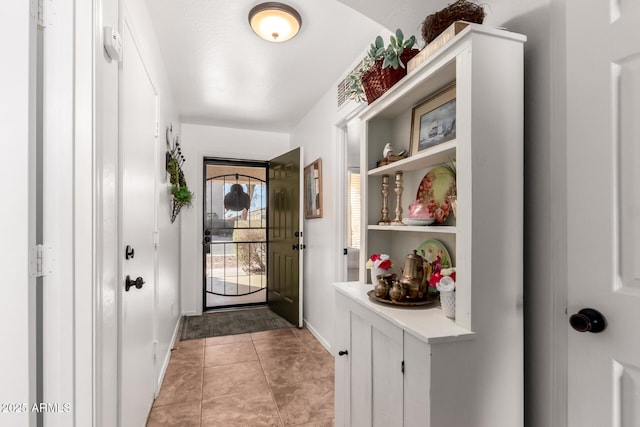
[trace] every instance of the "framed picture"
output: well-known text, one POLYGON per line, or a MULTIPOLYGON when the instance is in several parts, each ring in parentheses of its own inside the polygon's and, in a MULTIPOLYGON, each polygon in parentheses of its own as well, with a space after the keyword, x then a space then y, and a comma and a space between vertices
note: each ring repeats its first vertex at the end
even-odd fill
POLYGON ((305 217, 306 219, 315 218, 320 218, 323 216, 322 205, 322 163, 321 158, 319 158, 304 168, 304 205, 305 217))
POLYGON ((412 115, 412 122, 410 148, 410 155, 414 155, 436 145, 452 140, 456 138, 456 90, 455 86, 451 86, 440 92, 431 98, 413 108, 412 115))

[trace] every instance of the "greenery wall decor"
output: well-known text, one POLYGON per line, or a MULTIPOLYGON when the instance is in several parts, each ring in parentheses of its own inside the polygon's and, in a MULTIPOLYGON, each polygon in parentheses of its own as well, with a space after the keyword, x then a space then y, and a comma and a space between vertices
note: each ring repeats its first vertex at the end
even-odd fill
POLYGON ((181 151, 178 135, 173 138, 172 131, 172 126, 170 123, 166 130, 166 142, 167 146, 166 159, 166 170, 169 175, 171 186, 172 209, 171 216, 171 223, 173 223, 183 206, 191 206, 194 195, 188 188, 182 169, 182 165, 187 161, 181 151))

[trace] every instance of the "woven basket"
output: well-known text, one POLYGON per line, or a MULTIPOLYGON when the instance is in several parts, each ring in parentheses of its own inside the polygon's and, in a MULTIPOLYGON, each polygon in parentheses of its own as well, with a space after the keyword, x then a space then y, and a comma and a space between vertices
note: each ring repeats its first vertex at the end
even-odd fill
POLYGON ((382 68, 382 59, 376 61, 372 67, 368 71, 363 74, 362 79, 363 88, 369 105, 381 96, 407 74, 406 65, 410 59, 419 53, 419 49, 406 49, 401 55, 401 59, 405 66, 394 69, 392 67, 382 68))
POLYGON ((372 65, 370 69, 363 73, 361 80, 368 104, 370 104, 378 98, 384 93, 382 80, 380 79, 381 73, 381 68, 382 60, 378 60, 372 65))
POLYGON ((444 31, 452 24, 456 21, 464 21, 472 23, 482 24, 485 16, 484 10, 481 5, 465 0, 458 0, 440 11, 426 17, 422 24, 422 35, 426 44, 428 44, 444 31))

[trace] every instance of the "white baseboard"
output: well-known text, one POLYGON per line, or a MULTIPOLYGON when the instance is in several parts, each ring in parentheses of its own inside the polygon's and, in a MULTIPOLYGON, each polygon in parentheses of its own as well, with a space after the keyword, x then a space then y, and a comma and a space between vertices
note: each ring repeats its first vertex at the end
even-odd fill
POLYGON ((329 353, 333 354, 331 348, 329 344, 317 331, 306 319, 303 319, 304 325, 314 336, 329 352, 329 353))
POLYGON ((171 352, 175 345, 176 340, 181 329, 182 320, 184 316, 179 316, 177 320, 167 352, 164 356, 162 363, 162 368, 160 372, 156 386, 155 394, 154 398, 157 398, 170 360, 171 352))
POLYGON ((202 312, 183 312, 182 314, 182 318, 183 317, 189 316, 187 317, 195 316, 199 316, 203 314, 202 312))

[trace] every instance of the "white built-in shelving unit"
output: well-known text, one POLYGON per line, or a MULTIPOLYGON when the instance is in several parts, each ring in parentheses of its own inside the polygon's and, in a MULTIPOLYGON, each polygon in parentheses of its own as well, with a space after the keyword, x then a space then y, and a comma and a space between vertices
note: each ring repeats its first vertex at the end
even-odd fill
POLYGON ((523 335, 522 326, 523 237, 523 45, 526 39, 523 35, 472 24, 381 97, 363 110, 357 118, 361 122, 362 220, 360 282, 336 283, 336 324, 334 346, 336 361, 336 425, 368 426, 485 427, 506 426, 515 427, 523 425, 523 335), (402 267, 406 256, 427 239, 437 239, 447 247, 457 271, 456 319, 446 318, 437 303, 420 308, 408 308, 385 305, 369 300, 366 292, 373 289, 364 264, 371 253, 388 253, 396 266, 402 267), (378 226, 382 206, 381 185, 382 175, 390 175, 389 216, 395 217, 394 173, 403 172, 402 208, 405 216, 423 178, 430 169, 454 160, 457 167, 457 213, 441 225, 419 226, 378 226), (405 159, 377 168, 385 144, 390 141, 396 150, 409 149, 412 112, 414 107, 452 85, 456 86, 456 139, 431 147, 405 159))

